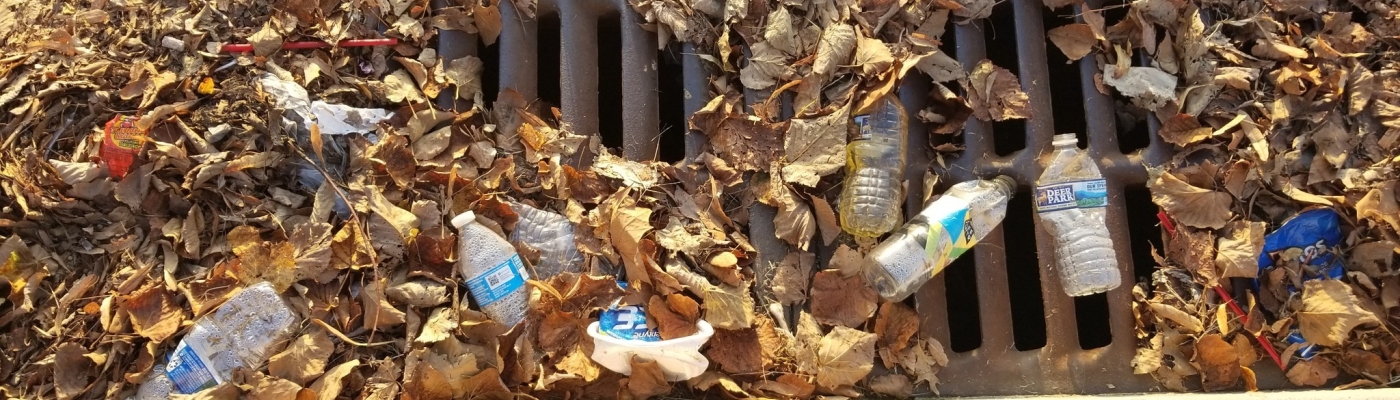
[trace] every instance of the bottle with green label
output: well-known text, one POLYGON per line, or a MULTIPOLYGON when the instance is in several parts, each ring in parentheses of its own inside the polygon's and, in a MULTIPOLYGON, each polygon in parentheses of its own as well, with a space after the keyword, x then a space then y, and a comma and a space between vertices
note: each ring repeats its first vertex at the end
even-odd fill
POLYGON ((1015 191, 1016 183, 1011 177, 999 176, 991 180, 976 180, 957 184, 878 245, 867 255, 862 271, 867 281, 888 301, 902 301, 983 238, 1002 221, 1005 215, 1008 201, 1015 191))
POLYGON ((1041 225, 1055 241, 1055 267, 1059 273, 1064 292, 1075 297, 1105 292, 1119 286, 1122 281, 1112 241, 1105 222, 1107 199, 1106 183, 1093 159, 1078 147, 1075 134, 1060 134, 1053 137, 1054 154, 1051 161, 1036 183, 1034 194, 1037 212, 1041 225))

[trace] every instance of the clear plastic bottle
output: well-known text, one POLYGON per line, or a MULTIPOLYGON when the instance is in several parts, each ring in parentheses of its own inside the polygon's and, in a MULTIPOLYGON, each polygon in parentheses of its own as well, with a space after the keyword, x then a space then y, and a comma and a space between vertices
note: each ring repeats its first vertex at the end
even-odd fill
POLYGON ((842 228, 853 236, 871 238, 880 236, 895 228, 901 219, 902 180, 906 159, 905 151, 908 126, 907 116, 897 97, 892 94, 881 99, 869 114, 859 115, 852 119, 859 133, 858 138, 847 145, 846 173, 839 205, 839 215, 842 228))
POLYGON ((234 370, 240 367, 257 367, 269 357, 273 346, 282 343, 292 335, 298 318, 293 311, 268 283, 262 282, 245 288, 209 314, 201 318, 172 351, 164 363, 156 366, 137 392, 135 399, 141 400, 170 398, 172 394, 191 394, 229 380, 234 370))
POLYGON ((1112 239, 1105 224, 1107 197, 1106 184, 1095 162, 1078 146, 1075 134, 1060 134, 1053 137, 1054 153, 1052 161, 1036 183, 1035 191, 1037 212, 1044 228, 1055 241, 1056 264, 1065 293, 1075 297, 1104 292, 1120 286, 1121 278, 1112 239))
POLYGON ((535 268, 538 278, 542 280, 566 271, 576 272, 583 259, 574 242, 574 226, 564 215, 540 209, 522 203, 510 202, 511 207, 521 216, 511 237, 512 242, 523 244, 539 251, 539 261, 535 268))
POLYGON ((520 257, 512 245, 493 231, 477 222, 473 212, 468 211, 454 217, 451 222, 457 228, 459 237, 457 272, 465 279, 465 284, 473 299, 484 314, 510 329, 523 320, 527 310, 529 293, 526 285, 529 275, 520 257))
POLYGON ((877 246, 867 255, 862 270, 867 281, 888 301, 900 301, 907 297, 974 245, 1002 221, 1006 213, 1007 203, 1017 187, 1015 181, 1008 176, 999 176, 991 180, 976 180, 957 184, 877 246))

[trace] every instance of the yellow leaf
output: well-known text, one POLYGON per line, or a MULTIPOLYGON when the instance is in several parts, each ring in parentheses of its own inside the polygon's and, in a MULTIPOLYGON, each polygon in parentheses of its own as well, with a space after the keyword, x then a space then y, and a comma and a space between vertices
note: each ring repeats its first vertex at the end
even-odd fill
POLYGON ((1342 281, 1328 279, 1305 281, 1302 297, 1303 308, 1296 315, 1302 335, 1307 341, 1325 346, 1338 346, 1347 340, 1352 329, 1359 325, 1370 323, 1380 323, 1379 319, 1371 312, 1358 304, 1359 300, 1352 292, 1350 287, 1342 281))

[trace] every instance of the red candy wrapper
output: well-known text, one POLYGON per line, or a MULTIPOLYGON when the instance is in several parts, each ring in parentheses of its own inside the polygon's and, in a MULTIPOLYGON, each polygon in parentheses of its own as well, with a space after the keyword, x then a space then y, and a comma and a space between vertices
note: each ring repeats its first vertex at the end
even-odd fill
POLYGON ((146 133, 137 127, 138 117, 133 117, 117 115, 105 125, 103 141, 99 155, 107 164, 111 177, 120 179, 127 174, 137 155, 145 144, 147 137, 146 133))

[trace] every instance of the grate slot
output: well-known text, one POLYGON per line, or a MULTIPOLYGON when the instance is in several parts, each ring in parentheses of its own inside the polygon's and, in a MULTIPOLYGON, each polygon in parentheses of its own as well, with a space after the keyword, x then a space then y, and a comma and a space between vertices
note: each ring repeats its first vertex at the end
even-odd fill
POLYGON ((1101 293, 1093 295, 1073 298, 1074 303, 1077 327, 1080 348, 1086 350, 1099 348, 1109 345, 1112 341, 1112 330, 1109 323, 1109 309, 1106 294, 1101 293))
MULTIPOLYGON (((996 66, 1007 69, 1021 77, 1018 51, 1020 44, 1016 35, 1016 22, 1012 3, 1004 1, 994 6, 992 14, 986 19, 987 24, 982 26, 986 45, 986 57, 996 66)), ((994 143, 996 154, 1000 156, 1007 156, 1026 147, 1026 122, 1022 119, 1010 119, 1008 120, 992 122, 994 143)))
POLYGON ((974 254, 965 254, 956 260, 944 271, 946 286, 945 294, 948 311, 947 323, 950 329, 949 349, 954 352, 964 352, 977 349, 982 346, 982 335, 979 314, 975 251, 974 254))
MULTIPOLYGON (((1011 305, 1011 315, 1015 348, 1022 351, 1043 348, 1047 342, 1046 308, 1042 297, 1041 264, 1038 252, 1019 246, 1019 249, 1009 249, 1006 253, 1007 288, 1011 305)), ((1036 243, 1033 196, 1029 191, 1020 191, 1009 201, 1007 214, 1002 223, 1006 243, 1028 244, 1036 243)))
MULTIPOLYGON (((1079 65, 1081 61, 1070 61, 1062 51, 1047 41, 1046 60, 1050 78, 1048 81, 1052 95, 1052 107, 1054 115, 1054 129, 1056 133, 1076 133, 1079 147, 1087 149, 1088 137, 1084 94, 1081 89, 1081 74, 1079 65)), ((1047 32, 1058 27, 1075 23, 1075 8, 1063 7, 1055 11, 1044 11, 1043 23, 1047 32)), ((1091 55, 1084 58, 1092 61, 1091 55)))
POLYGON ((673 44, 657 52, 658 76, 658 100, 659 116, 657 128, 661 135, 657 159, 666 162, 676 162, 686 158, 686 136, 688 132, 686 106, 686 98, 688 94, 684 86, 684 72, 679 45, 673 44))
POLYGON ((1156 261, 1152 255, 1154 247, 1160 253, 1164 249, 1160 231, 1159 222, 1153 212, 1157 207, 1151 200, 1150 192, 1145 187, 1129 187, 1124 190, 1124 202, 1128 210, 1135 210, 1128 213, 1128 225, 1133 264, 1133 275, 1136 281, 1144 281, 1150 279, 1151 274, 1155 269, 1156 261))
POLYGON ((551 14, 540 15, 537 22, 536 74, 535 78, 537 91, 536 98, 550 106, 562 106, 561 70, 560 66, 562 29, 559 14, 549 13, 551 14))
MULTIPOLYGON (((596 58, 597 78, 595 82, 596 97, 592 99, 597 110, 597 128, 601 135, 603 146, 615 149, 621 148, 623 144, 623 100, 622 47, 612 44, 621 43, 621 33, 620 16, 615 13, 609 13, 595 23, 596 39, 593 43, 595 48, 596 58)), ((588 34, 584 31, 579 34, 588 34)))

